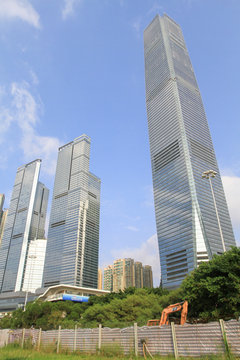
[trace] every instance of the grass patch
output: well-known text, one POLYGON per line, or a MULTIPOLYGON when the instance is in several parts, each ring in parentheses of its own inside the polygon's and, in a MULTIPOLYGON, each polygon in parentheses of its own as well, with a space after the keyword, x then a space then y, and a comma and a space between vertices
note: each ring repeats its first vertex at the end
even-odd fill
MULTIPOLYGON (((112 346, 104 346, 99 354, 90 354, 75 352, 77 353, 63 353, 57 354, 42 350, 39 352, 33 349, 23 349, 17 344, 11 344, 0 349, 0 359, 3 360, 53 360, 79 360, 77 359, 86 360, 109 360, 109 358, 116 359, 126 359, 131 360, 136 359, 134 355, 124 356, 124 355, 119 346, 119 344, 112 344, 112 346)), ((228 354, 224 355, 212 355, 196 358, 187 357, 183 358, 180 358, 180 360, 185 360, 183 359, 192 360, 229 360, 228 354)), ((154 359, 169 360, 174 360, 174 356, 156 356, 155 354, 154 359)), ((231 355, 231 360, 238 359, 231 355)), ((144 358, 139 356, 139 359, 144 359, 144 358)))

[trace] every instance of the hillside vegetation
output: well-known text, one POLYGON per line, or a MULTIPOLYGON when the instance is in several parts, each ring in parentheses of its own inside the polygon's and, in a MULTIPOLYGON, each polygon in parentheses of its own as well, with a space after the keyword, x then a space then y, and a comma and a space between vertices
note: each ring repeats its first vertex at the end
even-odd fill
MULTIPOLYGON (((88 303, 76 303, 68 301, 53 302, 55 303, 37 301, 28 304, 24 313, 22 309, 15 310, 11 315, 6 316, 0 320, 0 328, 27 328, 32 326, 36 328, 41 328, 44 330, 55 329, 60 325, 64 328, 73 328, 76 324, 80 327, 90 328, 98 326, 100 323, 104 326, 111 327, 127 327, 137 322, 139 326, 146 325, 148 319, 160 318, 162 310, 168 305, 188 299, 189 305, 188 321, 193 322, 206 322, 214 320, 223 319, 239 318, 240 314, 240 249, 236 247, 220 256, 214 256, 212 260, 202 264, 185 278, 180 288, 176 290, 170 291, 161 288, 143 289, 128 288, 124 292, 114 293, 99 297, 95 296, 91 296, 88 303)), ((177 313, 173 316, 180 317, 177 313)))

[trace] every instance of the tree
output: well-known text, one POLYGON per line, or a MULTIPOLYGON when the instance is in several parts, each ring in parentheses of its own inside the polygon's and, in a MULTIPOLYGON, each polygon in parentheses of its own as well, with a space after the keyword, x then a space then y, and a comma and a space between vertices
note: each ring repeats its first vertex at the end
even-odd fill
POLYGON ((200 266, 187 276, 181 285, 181 289, 184 299, 188 300, 189 304, 189 318, 193 319, 197 319, 201 321, 208 321, 220 319, 220 318, 225 319, 238 318, 240 315, 240 249, 234 246, 232 249, 221 255, 214 255, 213 259, 208 262, 200 264, 200 266))

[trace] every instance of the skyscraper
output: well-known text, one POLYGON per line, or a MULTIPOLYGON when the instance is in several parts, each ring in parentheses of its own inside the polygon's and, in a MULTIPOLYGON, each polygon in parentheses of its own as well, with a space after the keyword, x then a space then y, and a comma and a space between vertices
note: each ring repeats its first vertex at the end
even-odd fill
POLYGON ((5 195, 4 194, 0 194, 0 247, 1 245, 2 239, 4 231, 5 224, 8 211, 9 210, 5 210, 4 212, 3 207, 5 199, 5 195))
POLYGON ((98 288, 98 260, 99 238, 100 196, 100 188, 101 182, 99 178, 89 172, 90 142, 90 137, 83 135, 71 142, 59 148, 51 211, 43 279, 43 286, 47 287, 59 284, 64 284, 85 287, 98 288))
POLYGON ((3 207, 5 199, 5 195, 4 194, 0 194, 0 223, 2 218, 3 212, 3 207))
POLYGON ((199 263, 212 258, 213 254, 221 254, 226 249, 235 244, 233 232, 220 175, 206 118, 199 90, 180 26, 165 14, 162 18, 157 15, 145 30, 144 37, 146 100, 152 169, 156 222, 160 256, 162 283, 164 287, 173 288, 177 287, 188 272, 196 268, 199 263), (211 189, 211 183, 202 179, 202 173, 210 169, 218 173, 212 181, 213 193, 211 189), (215 207, 213 195, 216 201, 215 207))
POLYGON ((43 184, 38 181, 40 169, 41 160, 38 159, 18 168, 16 176, 4 232, 0 254, 0 284, 1 292, 5 292, 18 291, 22 290, 25 277, 25 272, 29 249, 29 244, 31 240, 44 237, 44 230, 49 191, 43 184))

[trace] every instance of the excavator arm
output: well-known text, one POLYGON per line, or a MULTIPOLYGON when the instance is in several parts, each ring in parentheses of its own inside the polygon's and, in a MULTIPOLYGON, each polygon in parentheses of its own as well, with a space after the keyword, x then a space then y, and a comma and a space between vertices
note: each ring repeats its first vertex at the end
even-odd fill
POLYGON ((170 305, 162 311, 161 318, 160 320, 149 320, 147 324, 147 326, 154 326, 158 325, 161 326, 167 324, 168 326, 169 322, 169 314, 179 311, 181 311, 181 319, 180 323, 181 325, 185 324, 187 318, 188 308, 188 302, 186 301, 183 302, 170 305))

